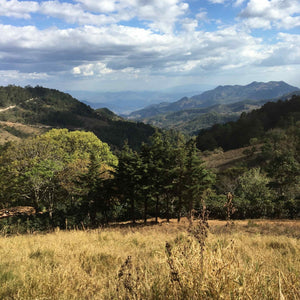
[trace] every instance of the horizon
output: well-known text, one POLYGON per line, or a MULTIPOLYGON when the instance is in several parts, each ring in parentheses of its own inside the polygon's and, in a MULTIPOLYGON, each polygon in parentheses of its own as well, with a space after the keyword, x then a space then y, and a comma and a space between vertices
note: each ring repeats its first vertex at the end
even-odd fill
POLYGON ((81 0, 47 1, 5 0, 0 3, 0 75, 0 85, 39 85, 66 91, 83 91, 99 93, 134 91, 133 92, 175 90, 179 86, 198 86, 201 92, 220 85, 244 85, 254 81, 284 81, 293 86, 300 86, 299 72, 300 68, 300 3, 296 0, 246 0, 207 0, 203 1, 189 0, 120 0, 81 0))

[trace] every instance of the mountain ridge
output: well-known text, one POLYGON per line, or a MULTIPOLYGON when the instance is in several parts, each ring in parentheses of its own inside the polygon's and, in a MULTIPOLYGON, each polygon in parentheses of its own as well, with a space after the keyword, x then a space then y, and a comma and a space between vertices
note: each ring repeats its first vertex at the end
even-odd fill
MULTIPOLYGON (((35 126, 40 125, 47 126, 47 128, 66 128, 72 130, 82 130, 94 132, 102 141, 107 143, 114 148, 121 148, 126 140, 131 147, 136 149, 154 133, 154 128, 149 125, 137 122, 127 121, 117 116, 112 112, 107 109, 97 111, 69 95, 54 89, 50 89, 39 86, 34 87, 28 86, 24 88, 10 85, 6 87, 0 87, 0 121, 7 122, 18 123, 35 126)), ((12 131, 11 127, 1 128, 0 133, 8 130, 12 131)), ((18 135, 22 135, 21 131, 18 135)))
POLYGON ((195 95, 189 98, 188 97, 184 97, 177 101, 168 104, 160 105, 161 104, 145 107, 144 109, 133 112, 128 115, 128 119, 140 120, 161 114, 175 112, 177 111, 195 108, 203 108, 217 104, 227 104, 247 100, 260 100, 276 98, 294 91, 299 91, 298 87, 291 86, 283 81, 270 81, 266 83, 255 81, 247 85, 223 85, 218 86, 214 89, 206 91, 198 95, 195 95))

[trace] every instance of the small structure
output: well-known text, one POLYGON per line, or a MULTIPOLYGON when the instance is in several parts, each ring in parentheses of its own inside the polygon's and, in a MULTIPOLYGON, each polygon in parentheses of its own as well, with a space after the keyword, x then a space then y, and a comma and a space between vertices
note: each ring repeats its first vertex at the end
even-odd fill
POLYGON ((36 214, 36 211, 34 207, 28 206, 18 206, 16 207, 7 208, 3 209, 0 209, 0 219, 5 218, 7 218, 20 215, 32 215, 36 214))

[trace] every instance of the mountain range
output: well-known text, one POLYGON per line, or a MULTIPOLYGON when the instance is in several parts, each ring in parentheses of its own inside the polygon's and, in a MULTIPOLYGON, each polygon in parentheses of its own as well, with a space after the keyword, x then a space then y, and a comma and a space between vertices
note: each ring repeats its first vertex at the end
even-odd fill
POLYGON ((169 129, 174 129, 182 131, 187 134, 192 135, 198 132, 200 129, 209 127, 216 123, 223 123, 229 121, 237 120, 242 112, 247 112, 260 107, 265 103, 269 101, 274 101, 282 97, 289 97, 290 94, 300 92, 299 88, 289 85, 282 81, 272 81, 267 83, 259 82, 253 82, 247 86, 233 85, 219 86, 212 90, 207 91, 201 94, 190 97, 192 98, 185 97, 173 103, 161 103, 157 105, 152 105, 140 110, 134 112, 129 115, 128 119, 138 120, 158 127, 169 129))
POLYGON ((105 107, 111 110, 117 114, 123 115, 127 115, 132 112, 145 107, 153 104, 157 104, 163 102, 172 102, 176 101, 180 97, 187 96, 191 96, 195 94, 195 91, 200 91, 195 89, 193 93, 189 90, 178 90, 174 91, 170 90, 153 92, 155 91, 133 91, 111 92, 101 92, 79 91, 70 91, 70 94, 84 103, 95 109, 101 108, 105 107))
POLYGON ((140 115, 132 120, 126 120, 106 108, 94 109, 69 95, 54 89, 50 89, 39 86, 34 87, 28 86, 24 88, 12 85, 5 87, 0 87, 0 143, 44 132, 52 128, 67 128, 71 130, 81 130, 92 131, 103 141, 108 143, 112 148, 120 149, 126 139, 131 148, 138 149, 142 142, 146 142, 155 131, 154 127, 143 122, 149 123, 159 127, 179 130, 189 135, 197 135, 200 129, 210 127, 214 124, 237 120, 242 112, 247 112, 260 107, 270 99, 275 100, 279 98, 288 100, 294 94, 300 94, 300 90, 283 82, 274 82, 262 83, 254 82, 246 86, 220 86, 213 90, 208 91, 190 98, 186 97, 172 103, 164 103, 157 105, 153 105, 141 111, 131 114, 130 118, 140 115))

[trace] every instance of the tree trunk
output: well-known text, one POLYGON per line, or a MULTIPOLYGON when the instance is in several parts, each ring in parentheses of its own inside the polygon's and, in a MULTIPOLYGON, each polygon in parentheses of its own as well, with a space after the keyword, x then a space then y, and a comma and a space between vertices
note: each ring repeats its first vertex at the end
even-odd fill
POLYGON ((180 195, 178 199, 178 215, 177 219, 178 223, 179 223, 181 219, 181 215, 182 203, 182 196, 180 195))
POLYGON ((193 199, 191 193, 189 196, 189 211, 188 215, 190 219, 191 220, 192 220, 192 216, 193 212, 192 214, 193 208, 193 199))
POLYGON ((157 195, 156 198, 155 214, 155 223, 158 223, 158 219, 159 209, 159 195, 157 195))
POLYGON ((167 196, 167 203, 166 201, 167 207, 166 206, 167 209, 166 214, 168 224, 170 221, 170 214, 169 209, 170 211, 169 205, 170 199, 168 194, 167 196))
POLYGON ((135 224, 136 223, 135 214, 135 206, 134 199, 131 199, 131 213, 132 223, 135 224))
POLYGON ((147 221, 147 215, 148 205, 148 201, 147 197, 145 197, 144 204, 144 222, 146 225, 147 221))

